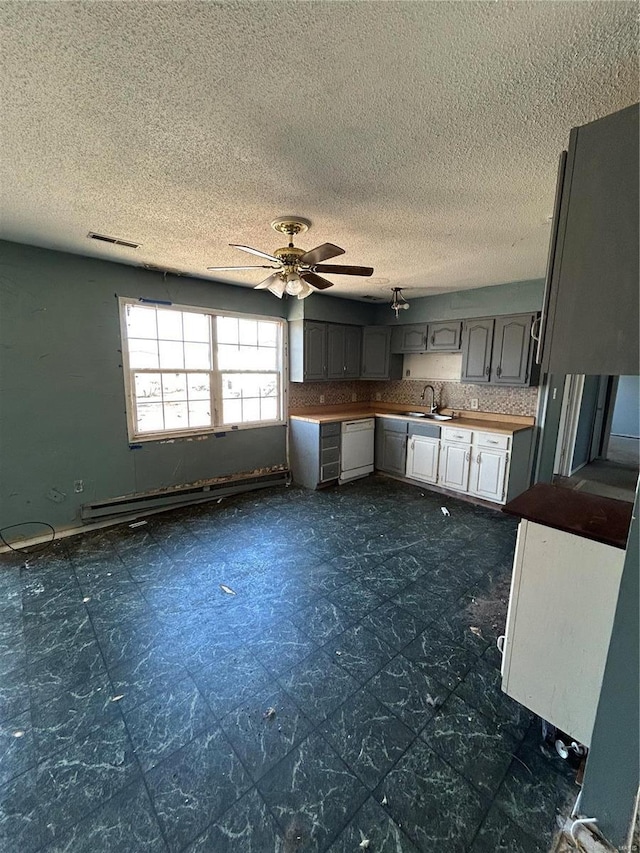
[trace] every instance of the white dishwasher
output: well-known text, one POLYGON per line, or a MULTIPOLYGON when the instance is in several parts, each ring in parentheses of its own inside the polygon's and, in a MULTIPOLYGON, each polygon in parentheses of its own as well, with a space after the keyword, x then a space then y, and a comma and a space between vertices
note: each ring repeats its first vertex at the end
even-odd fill
POLYGON ((345 482, 356 478, 365 476, 374 470, 374 441, 375 419, 369 418, 342 422, 341 429, 341 457, 339 482, 345 482))

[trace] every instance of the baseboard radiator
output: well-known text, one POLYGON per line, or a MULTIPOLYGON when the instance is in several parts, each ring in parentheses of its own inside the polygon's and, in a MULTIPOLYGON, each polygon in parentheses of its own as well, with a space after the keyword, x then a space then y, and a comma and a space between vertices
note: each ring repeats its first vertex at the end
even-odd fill
POLYGON ((291 481, 288 469, 253 475, 240 475, 203 481, 194 484, 122 496, 104 501, 82 505, 81 516, 83 523, 122 516, 142 515, 146 512, 192 503, 197 503, 254 490, 287 484, 291 481))

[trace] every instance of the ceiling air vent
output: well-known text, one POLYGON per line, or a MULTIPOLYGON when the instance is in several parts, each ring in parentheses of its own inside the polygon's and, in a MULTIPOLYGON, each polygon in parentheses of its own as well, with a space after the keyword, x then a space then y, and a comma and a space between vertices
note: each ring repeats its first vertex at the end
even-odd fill
POLYGON ((141 244, 136 243, 113 237, 106 235, 99 234, 94 232, 89 232, 88 237, 94 240, 135 249, 139 248, 141 244))

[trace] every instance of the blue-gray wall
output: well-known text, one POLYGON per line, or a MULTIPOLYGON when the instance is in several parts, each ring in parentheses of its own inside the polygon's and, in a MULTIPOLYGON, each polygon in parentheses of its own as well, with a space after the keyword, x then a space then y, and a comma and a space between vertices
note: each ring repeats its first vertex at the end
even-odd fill
POLYGON ((613 435, 636 437, 640 437, 640 379, 636 376, 620 376, 615 400, 611 431, 613 435))
POLYGON ((626 843, 633 816, 640 778, 640 691, 638 675, 640 671, 640 548, 640 526, 638 515, 640 508, 640 495, 637 487, 632 521, 603 681, 584 779, 581 813, 598 818, 598 826, 606 838, 619 848, 626 843))
POLYGON ((589 462, 592 439, 600 386, 600 376, 585 376, 574 449, 571 467, 573 471, 589 462))
POLYGON ((201 280, 171 276, 118 264, 0 241, 0 528, 27 521, 45 521, 58 528, 77 524, 82 503, 286 463, 286 427, 280 426, 230 432, 225 437, 145 443, 138 451, 129 448, 127 433, 117 295, 165 300, 190 305, 282 317, 285 304, 268 293, 201 280), (47 495, 53 487, 67 496, 62 503, 54 503, 47 495), (82 479, 86 488, 82 494, 74 495, 73 482, 82 479))
MULTIPOLYGON (((535 312, 541 310, 544 291, 544 279, 522 281, 413 299, 409 290, 404 295, 410 305, 410 309, 401 313, 397 322, 402 324, 446 320, 535 312)), ((379 303, 376 307, 376 321, 381 324, 396 323, 395 317, 388 304, 379 303)))

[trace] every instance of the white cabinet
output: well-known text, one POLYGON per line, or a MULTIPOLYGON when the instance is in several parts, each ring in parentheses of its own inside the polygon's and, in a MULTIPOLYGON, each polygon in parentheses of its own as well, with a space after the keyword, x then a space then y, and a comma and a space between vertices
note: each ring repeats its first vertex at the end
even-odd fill
POLYGON ((447 442, 443 442, 441 446, 440 462, 438 484, 442 487, 464 492, 468 492, 470 462, 471 453, 469 445, 447 442))
POLYGON ((435 484, 438 479, 438 465, 440 446, 440 439, 418 435, 414 435, 409 439, 407 454, 406 476, 413 479, 435 484))
POLYGON ((515 700, 585 745, 589 746, 599 698, 625 555, 625 550, 522 519, 519 527, 509 603, 502 669, 502 690, 515 700))
POLYGON ((483 447, 472 446, 469 488, 470 493, 488 500, 499 502, 504 501, 508 455, 505 451, 487 449, 483 447))

